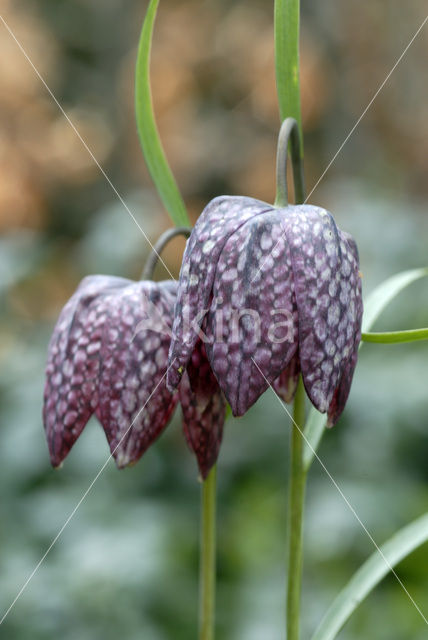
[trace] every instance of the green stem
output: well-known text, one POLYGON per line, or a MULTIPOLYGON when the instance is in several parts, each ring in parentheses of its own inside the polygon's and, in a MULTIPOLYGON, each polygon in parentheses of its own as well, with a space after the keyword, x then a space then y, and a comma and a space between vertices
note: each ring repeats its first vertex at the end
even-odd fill
POLYGON ((155 268, 160 257, 160 254, 170 241, 176 237, 181 235, 189 239, 191 232, 191 227, 174 227, 164 232, 159 238, 153 247, 151 252, 147 260, 142 273, 141 280, 152 280, 153 278, 155 268))
POLYGON ((288 206, 287 166, 288 158, 288 150, 290 149, 293 172, 293 179, 296 205, 304 202, 304 179, 300 137, 299 129, 297 121, 293 118, 286 118, 281 125, 280 132, 278 137, 277 152, 276 181, 276 197, 274 207, 284 207, 288 206))
POLYGON ((292 117, 297 121, 300 133, 300 145, 301 153, 303 157, 303 142, 301 120, 299 65, 299 40, 300 0, 275 0, 274 16, 275 30, 275 60, 277 89, 281 121, 288 117, 292 117))
POLYGON ((428 328, 419 328, 421 329, 386 332, 372 332, 362 333, 361 340, 365 342, 387 344, 404 343, 423 340, 428 340, 428 328))
MULTIPOLYGON (((290 149, 293 168, 295 199, 296 204, 304 203, 303 156, 303 138, 301 118, 299 66, 299 44, 300 0, 275 0, 275 62, 278 98, 282 125, 278 143, 277 166, 277 192, 275 205, 281 207, 288 206, 287 175, 287 157, 290 149)), ((288 516, 287 520, 288 534, 288 574, 287 597, 287 640, 299 640, 300 624, 301 581, 303 557, 303 517, 306 474, 303 459, 303 432, 305 417, 305 392, 302 380, 300 376, 294 402, 294 420, 292 426, 288 516)))
POLYGON ((202 486, 202 498, 201 509, 202 513, 201 530, 200 573, 200 607, 199 630, 199 640, 214 640, 215 604, 216 560, 216 466, 214 466, 209 473, 202 486))
POLYGON ((299 640, 300 626, 300 609, 303 554, 303 517, 306 480, 306 473, 303 461, 303 449, 304 442, 302 433, 305 419, 305 392, 302 380, 300 376, 294 402, 293 419, 291 437, 291 454, 288 512, 288 578, 287 601, 287 640, 299 640))

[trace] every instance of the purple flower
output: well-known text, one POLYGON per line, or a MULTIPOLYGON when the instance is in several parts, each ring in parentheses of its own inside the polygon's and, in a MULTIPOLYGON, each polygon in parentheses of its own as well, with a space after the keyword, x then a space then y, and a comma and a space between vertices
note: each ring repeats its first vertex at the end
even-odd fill
POLYGON ((211 201, 197 221, 186 247, 180 276, 169 358, 168 385, 174 389, 191 358, 196 343, 202 336, 211 367, 235 415, 243 415, 271 383, 286 401, 292 400, 300 371, 309 397, 319 411, 328 413, 329 424, 334 424, 343 410, 350 390, 361 335, 362 301, 357 247, 351 236, 338 229, 330 213, 319 207, 304 205, 277 208, 255 199, 224 196, 211 201))
POLYGON ((44 401, 43 417, 52 464, 57 467, 67 455, 91 416, 95 414, 103 427, 112 453, 119 468, 136 462, 168 424, 179 400, 182 406, 184 433, 191 449, 196 455, 201 473, 204 478, 217 458, 221 440, 224 418, 224 399, 208 364, 203 345, 196 346, 193 368, 184 376, 178 391, 170 392, 166 386, 167 362, 177 283, 172 281, 157 283, 147 281, 135 282, 111 276, 91 276, 83 280, 60 314, 49 345, 44 401))

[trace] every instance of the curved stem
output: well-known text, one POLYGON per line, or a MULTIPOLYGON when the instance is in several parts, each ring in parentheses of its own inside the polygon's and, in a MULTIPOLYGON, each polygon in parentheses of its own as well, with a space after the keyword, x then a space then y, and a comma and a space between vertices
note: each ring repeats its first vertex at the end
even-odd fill
MULTIPOLYGON (((346 622, 361 603, 367 596, 389 572, 393 572, 398 563, 405 558, 417 548, 428 541, 428 512, 398 531, 385 543, 376 549, 372 554, 357 571, 347 584, 335 598, 312 637, 312 640, 334 640, 346 622)), ((414 603, 416 609, 422 618, 426 622, 425 616, 416 603, 414 603)))
POLYGON ((275 203, 275 207, 285 207, 289 204, 288 199, 287 172, 288 150, 290 149, 292 163, 295 198, 296 205, 304 202, 304 184, 303 165, 301 151, 301 146, 299 128, 297 121, 293 118, 286 118, 283 122, 280 129, 277 148, 277 162, 276 175, 277 187, 275 203))
POLYGON ((169 229, 161 235, 155 244, 147 260, 141 276, 141 280, 152 280, 155 268, 161 252, 172 239, 177 236, 182 235, 187 238, 191 235, 191 228, 187 227, 177 227, 175 228, 169 229))
POLYGON ((300 376, 294 402, 293 419, 291 437, 291 452, 290 475, 288 511, 288 577, 287 600, 287 640, 299 640, 300 626, 300 612, 301 584, 303 557, 303 518, 306 475, 303 459, 304 442, 302 433, 305 419, 305 392, 302 379, 300 376))
POLYGON ((214 640, 215 604, 216 560, 216 466, 214 465, 202 485, 201 510, 202 511, 201 530, 200 567, 200 601, 199 624, 199 640, 214 640))

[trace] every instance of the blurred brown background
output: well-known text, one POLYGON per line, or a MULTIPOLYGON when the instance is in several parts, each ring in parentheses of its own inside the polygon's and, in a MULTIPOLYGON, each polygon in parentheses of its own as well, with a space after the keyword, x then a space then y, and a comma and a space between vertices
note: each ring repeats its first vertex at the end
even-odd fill
MULTIPOLYGON (((0 21, 0 438, 0 603, 5 610, 104 461, 108 450, 95 423, 88 427, 59 474, 50 470, 40 417, 45 355, 50 332, 60 309, 84 274, 104 272, 137 279, 150 247, 33 68, 33 64, 152 242, 170 224, 152 185, 138 144, 133 111, 134 62, 146 2, 101 0, 1 0, 1 15, 19 43, 0 21)), ((120 473, 108 468, 1 628, 6 639, 109 638, 188 639, 196 634, 198 488, 195 464, 186 450, 177 420, 135 469, 120 473)), ((279 121, 275 85, 273 39, 273 1, 161 0, 153 42, 152 78, 155 113, 166 153, 193 220, 214 195, 238 193, 273 202, 275 150, 279 121)), ((425 26, 309 201, 328 207, 359 242, 366 293, 391 273, 427 264, 428 126, 427 101, 428 33, 425 26)), ((348 411, 335 431, 327 434, 320 454, 376 540, 381 543, 397 528, 427 509, 427 348, 420 345, 363 348, 348 411)), ((219 637, 228 640, 267 640, 282 637, 284 504, 287 463, 287 419, 268 393, 245 418, 228 422, 219 464, 219 637)), ((421 1, 302 0, 301 74, 306 182, 310 191, 424 19, 427 5, 421 1)), ((338 590, 373 547, 321 469, 313 467, 308 498, 304 609, 306 637, 338 590)), ((398 585, 391 577, 368 599, 340 638, 425 638, 425 626, 398 585)), ((428 325, 427 283, 420 282, 393 304, 378 327, 388 328, 428 325)), ((402 564, 399 574, 422 609, 427 607, 427 547, 402 564)), ((177 275, 184 243, 176 240, 164 254, 170 269, 177 275)))

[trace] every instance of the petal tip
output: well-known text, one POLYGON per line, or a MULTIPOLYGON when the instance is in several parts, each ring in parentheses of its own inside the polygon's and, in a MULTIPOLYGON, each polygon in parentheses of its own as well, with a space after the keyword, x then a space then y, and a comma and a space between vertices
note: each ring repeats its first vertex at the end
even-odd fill
POLYGON ((185 369, 181 366, 177 368, 170 367, 167 374, 166 383, 167 388, 171 393, 177 388, 181 381, 184 370, 185 369))
POLYGON ((136 463, 134 462, 128 454, 122 451, 117 452, 112 454, 115 461, 116 465, 119 470, 122 470, 129 466, 131 466, 136 463))

